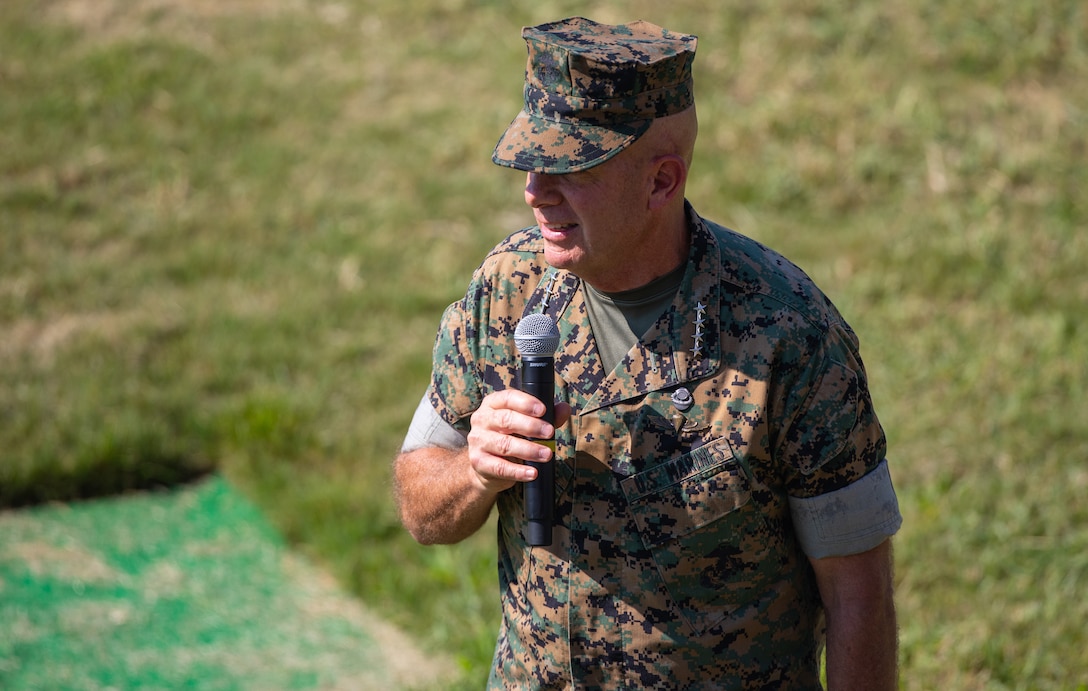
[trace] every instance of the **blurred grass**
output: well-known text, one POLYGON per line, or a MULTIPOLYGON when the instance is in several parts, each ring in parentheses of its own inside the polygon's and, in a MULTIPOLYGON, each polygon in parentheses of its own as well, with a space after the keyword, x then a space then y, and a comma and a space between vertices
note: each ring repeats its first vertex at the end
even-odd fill
POLYGON ((401 2, 6 0, 0 9, 0 499, 7 507, 175 483, 217 467, 261 504, 288 539, 328 566, 355 592, 432 645, 460 657, 470 689, 485 675, 498 622, 492 529, 451 548, 420 548, 398 527, 390 494, 388 467, 425 382, 434 327, 488 247, 529 220, 517 175, 491 165, 489 150, 520 104, 522 26, 578 13, 609 22, 645 18, 701 37, 696 73, 702 133, 689 197, 701 212, 770 244, 807 268, 858 330, 885 426, 906 523, 896 543, 904 689, 1088 689, 1085 588, 1088 584, 1088 371, 1088 245, 1084 185, 1088 177, 1088 9, 1073 0, 851 3, 792 0, 776 4, 546 2, 510 5, 480 0, 401 2))

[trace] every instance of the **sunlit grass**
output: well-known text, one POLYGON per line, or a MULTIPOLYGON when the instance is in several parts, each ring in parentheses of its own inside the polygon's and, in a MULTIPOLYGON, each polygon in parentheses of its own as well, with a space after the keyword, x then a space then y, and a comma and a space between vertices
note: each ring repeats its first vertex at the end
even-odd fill
POLYGON ((519 27, 577 13, 612 22, 643 18, 701 36, 696 68, 701 140, 689 197, 700 211, 777 248, 802 265, 834 299, 861 337, 878 409, 889 433, 893 470, 906 520, 896 548, 904 688, 1084 688, 1088 573, 1088 425, 1088 277, 1084 180, 1088 180, 1088 12, 1077 2, 903 2, 850 6, 795 0, 778 5, 542 2, 523 7, 481 0, 441 2, 97 2, 12 0, 0 7, 0 497, 13 504, 173 482, 216 467, 255 498, 289 539, 332 569, 351 589, 431 645, 460 657, 471 689, 480 687, 499 621, 492 528, 453 548, 418 548, 397 524, 390 494, 389 464, 424 385, 437 320, 491 244, 531 219, 521 202, 521 176, 490 164, 490 149, 519 106, 524 51, 519 27))

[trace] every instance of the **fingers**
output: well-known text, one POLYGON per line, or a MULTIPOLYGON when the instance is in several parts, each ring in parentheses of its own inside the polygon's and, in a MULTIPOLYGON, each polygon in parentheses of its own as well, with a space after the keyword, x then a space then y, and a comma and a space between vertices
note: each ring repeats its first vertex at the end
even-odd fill
MULTIPOLYGON (((544 405, 534 397, 526 393, 511 388, 487 395, 471 419, 471 426, 474 431, 478 429, 505 435, 517 435, 528 438, 549 439, 554 435, 554 426, 540 419, 545 411, 544 405)), ((513 456, 525 458, 513 452, 513 456)), ((524 460, 537 460, 534 458, 528 458, 524 460)))
POLYGON ((482 452, 475 453, 470 450, 470 463, 477 476, 478 480, 483 486, 491 488, 495 491, 501 491, 510 487, 519 482, 534 480, 537 474, 535 468, 500 456, 482 452))
POLYGON ((529 481, 536 478, 536 469, 519 461, 530 461, 545 462, 551 458, 552 453, 550 448, 527 440, 486 431, 473 429, 469 435, 469 462, 477 482, 484 488, 496 493, 512 487, 515 483, 529 481))
MULTIPOLYGON (((486 397, 471 418, 471 430, 468 436, 470 464, 480 483, 494 491, 507 489, 517 482, 529 481, 536 477, 536 470, 522 461, 546 462, 552 458, 552 449, 530 439, 551 439, 556 428, 538 417, 544 413, 544 405, 531 395, 511 389, 493 393, 486 397)), ((570 407, 560 403, 556 408, 557 424, 570 418, 570 407)))

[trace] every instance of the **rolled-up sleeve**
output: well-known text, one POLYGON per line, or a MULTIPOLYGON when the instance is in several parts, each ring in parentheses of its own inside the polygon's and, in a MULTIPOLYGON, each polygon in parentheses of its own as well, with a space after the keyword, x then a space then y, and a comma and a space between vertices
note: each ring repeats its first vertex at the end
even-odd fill
POLYGON ((856 554, 872 549, 897 532, 902 524, 902 519, 886 459, 862 478, 835 491, 810 497, 789 497, 792 521, 801 546, 809 557, 818 558, 856 554))
POLYGON ((438 447, 454 450, 460 449, 467 445, 467 441, 464 435, 449 424, 434 409, 428 393, 423 396, 416 410, 401 448, 401 452, 405 453, 427 447, 438 447))

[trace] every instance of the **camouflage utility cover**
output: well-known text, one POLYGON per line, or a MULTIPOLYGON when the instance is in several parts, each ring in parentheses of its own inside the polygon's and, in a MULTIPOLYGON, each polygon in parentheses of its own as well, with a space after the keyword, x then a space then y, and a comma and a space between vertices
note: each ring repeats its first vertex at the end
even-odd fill
POLYGON ((580 17, 522 30, 528 53, 524 92, 524 108, 507 129, 493 152, 494 163, 522 170, 543 173, 568 173, 586 169, 609 159, 646 132, 655 118, 679 113, 694 105, 691 68, 698 39, 693 36, 676 33, 644 21, 617 26, 601 24, 580 17))
POLYGON ((832 305, 796 266, 756 242, 700 218, 689 208, 692 241, 688 268, 674 303, 612 373, 602 371, 578 278, 545 265, 538 228, 516 232, 490 254, 475 275, 465 298, 447 308, 435 347, 430 401, 444 420, 463 430, 485 394, 515 385, 519 362, 511 334, 525 312, 545 312, 556 318, 562 336, 556 359, 557 397, 573 406, 572 421, 557 433, 555 538, 552 547, 527 547, 520 485, 500 495, 498 534, 503 617, 490 683, 491 688, 819 688, 818 657, 823 635, 822 612, 812 570, 797 541, 790 519, 788 497, 812 497, 843 488, 879 465, 885 456, 885 437, 873 411, 855 336, 832 305), (691 393, 688 407, 680 387, 691 393))

